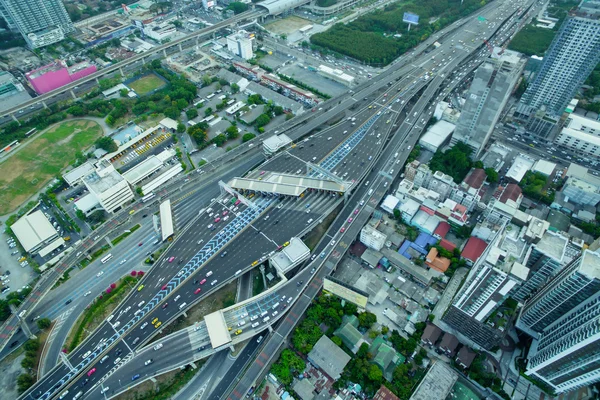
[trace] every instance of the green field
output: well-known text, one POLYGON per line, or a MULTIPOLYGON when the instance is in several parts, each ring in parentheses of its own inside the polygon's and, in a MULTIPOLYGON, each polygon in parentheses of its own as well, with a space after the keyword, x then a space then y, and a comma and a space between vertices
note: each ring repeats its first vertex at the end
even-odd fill
POLYGON ((138 79, 134 81, 127 85, 132 89, 140 96, 142 96, 156 89, 158 89, 166 85, 162 79, 157 76, 153 74, 149 74, 138 79))
POLYGON ((5 215, 13 211, 44 187, 50 180, 59 175, 63 169, 73 162, 77 151, 83 151, 91 146, 97 138, 103 134, 102 129, 96 122, 85 120, 74 120, 55 125, 37 135, 30 141, 25 143, 23 148, 17 148, 15 153, 0 164, 0 215, 5 215))

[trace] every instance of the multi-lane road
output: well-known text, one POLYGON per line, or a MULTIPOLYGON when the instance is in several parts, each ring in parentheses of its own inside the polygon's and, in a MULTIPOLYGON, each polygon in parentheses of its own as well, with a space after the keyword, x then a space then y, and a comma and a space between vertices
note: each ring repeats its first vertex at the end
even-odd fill
MULTIPOLYGON (((315 210, 313 206, 306 207, 309 201, 320 201, 323 205, 323 210, 327 209, 327 201, 335 197, 320 193, 322 199, 317 199, 318 194, 310 194, 300 201, 283 200, 281 208, 275 207, 273 199, 260 197, 256 202, 262 209, 267 210, 270 220, 265 220, 257 211, 238 205, 238 211, 229 205, 220 204, 218 211, 222 216, 226 212, 235 223, 231 222, 228 227, 220 231, 229 239, 235 238, 237 244, 224 247, 228 242, 211 233, 209 225, 215 224, 213 217, 206 218, 208 212, 199 217, 179 238, 160 261, 159 273, 154 272, 145 276, 144 288, 135 292, 120 308, 121 314, 111 320, 112 324, 120 323, 116 327, 107 323, 96 331, 89 340, 72 354, 70 358, 76 360, 99 344, 101 338, 114 337, 115 346, 110 348, 110 352, 129 350, 134 341, 142 344, 150 335, 145 334, 153 330, 152 326, 147 325, 141 329, 146 320, 158 318, 161 322, 171 320, 180 312, 173 305, 158 309, 158 303, 169 304, 169 297, 183 296, 178 299, 180 306, 186 298, 191 302, 201 298, 200 292, 195 296, 191 296, 200 286, 198 280, 190 276, 200 270, 198 276, 212 270, 211 281, 217 280, 213 289, 234 276, 240 266, 249 266, 253 259, 259 259, 274 246, 275 248, 298 230, 284 227, 294 222, 299 224, 301 219, 306 217, 305 209, 310 209, 308 215, 315 210), (166 293, 156 302, 155 309, 144 306, 149 312, 143 311, 136 316, 132 315, 139 309, 128 304, 138 304, 142 301, 152 301, 158 298, 147 289, 166 293), (244 243, 248 243, 244 249, 230 254, 227 247, 235 248, 244 243), (186 262, 199 257, 209 259, 208 265, 197 261, 186 262), (173 283, 165 289, 159 289, 159 285, 164 281, 173 283), (225 263, 225 257, 235 256, 235 263, 225 263), (132 327, 125 332, 121 327, 126 324, 132 327), (179 271, 183 271, 180 278, 172 277, 179 271), (283 219, 285 223, 273 223, 283 219), (186 279, 178 285, 176 281, 186 279), (183 260, 184 265, 179 264, 179 260, 183 260), (174 293, 186 293, 185 296, 174 293), (295 204, 300 209, 293 209, 295 204), (117 340, 123 335, 124 340, 117 340), (129 319, 134 322, 123 322, 129 319), (126 342, 131 338, 131 344, 126 342), (123 333, 113 332, 119 330, 123 333), (226 255, 221 257, 226 250, 226 255)), ((417 129, 422 129, 426 121, 422 113, 426 109, 427 104, 443 81, 441 74, 427 80, 418 74, 420 68, 424 71, 431 67, 428 54, 420 65, 414 67, 413 72, 417 72, 418 77, 409 84, 410 78, 401 82, 404 86, 398 87, 392 83, 397 79, 392 71, 387 78, 392 85, 384 96, 379 96, 369 107, 365 107, 354 116, 355 120, 346 120, 312 140, 320 140, 319 145, 310 146, 309 142, 303 142, 290 152, 288 160, 297 160, 300 166, 300 160, 315 162, 323 160, 328 161, 327 154, 321 156, 318 152, 329 153, 322 149, 325 141, 340 144, 346 136, 355 135, 368 124, 370 124, 362 137, 351 151, 344 152, 345 145, 336 148, 337 154, 343 154, 333 165, 330 172, 347 173, 348 178, 355 176, 359 178, 368 167, 357 166, 352 157, 368 161, 370 166, 372 159, 377 159, 387 135, 391 130, 406 101, 401 98, 391 100, 398 93, 406 93, 407 101, 413 94, 410 89, 417 90, 424 86, 422 82, 431 79, 429 86, 420 100, 400 126, 394 137, 412 144, 402 149, 405 157, 418 138, 418 134, 408 132, 416 124, 422 124, 417 129), (310 154, 308 159, 297 154, 303 151, 310 154), (334 169, 338 166, 344 166, 345 160, 350 167, 334 169), (399 109, 387 109, 390 103, 399 109)), ((372 188, 376 189, 376 193, 385 193, 391 180, 397 175, 398 171, 389 173, 402 157, 397 160, 388 159, 381 175, 380 171, 371 172, 372 177, 364 178, 373 184, 372 188)), ((46 392, 56 393, 63 385, 55 383, 62 380, 58 377, 66 372, 65 367, 59 367, 46 377, 30 392, 42 395, 46 392)), ((462 54, 453 57, 448 53, 448 63, 443 60, 439 63, 432 59, 431 64, 450 71, 469 53, 460 48, 462 54)), ((87 378, 81 379, 72 386, 93 384, 95 377, 107 372, 107 368, 95 366, 96 371, 87 378)), ((105 355, 108 345, 102 343, 96 352, 105 355)), ((82 361, 80 369, 90 367, 91 363, 82 361)), ((350 100, 358 103, 371 101, 353 98, 350 100)), ((392 148, 400 148, 388 146, 383 153, 389 153, 392 148)), ((360 185, 357 192, 367 190, 360 185)), ((210 292, 208 285, 202 293, 210 292)), ((213 214, 217 211, 217 204, 212 204, 215 208, 213 214)), ((315 219, 323 214, 314 214, 315 219)), ((359 223, 351 226, 355 230, 359 223)), ((339 253, 336 246, 334 253, 339 253)), ((342 229, 335 225, 334 229, 342 229)), ((440 55, 446 54, 442 50, 440 55)))

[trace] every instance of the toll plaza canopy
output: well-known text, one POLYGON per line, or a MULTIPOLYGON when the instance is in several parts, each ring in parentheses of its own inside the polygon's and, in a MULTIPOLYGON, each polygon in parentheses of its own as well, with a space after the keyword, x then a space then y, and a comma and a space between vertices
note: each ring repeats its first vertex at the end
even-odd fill
POLYGON ((173 235, 174 231, 173 225, 173 221, 171 209, 171 203, 169 199, 160 204, 160 220, 161 226, 162 240, 164 241, 173 235))
POLYGON ((230 343, 231 339, 225 319, 223 314, 220 310, 213 313, 209 314, 204 317, 205 322, 211 343, 213 349, 217 349, 221 347, 230 343))
POLYGON ((308 189, 329 191, 342 193, 346 191, 349 185, 329 180, 313 178, 302 176, 274 173, 271 173, 265 180, 242 178, 235 178, 229 182, 229 186, 235 189, 248 190, 252 191, 285 195, 292 196, 299 196, 308 189))

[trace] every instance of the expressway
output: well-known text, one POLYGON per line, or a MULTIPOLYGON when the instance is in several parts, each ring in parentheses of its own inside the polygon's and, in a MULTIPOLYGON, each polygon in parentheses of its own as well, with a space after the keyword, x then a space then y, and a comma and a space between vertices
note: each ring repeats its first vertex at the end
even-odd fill
MULTIPOLYGON (((235 260, 241 265, 249 265, 255 260, 261 257, 260 251, 261 247, 270 245, 275 247, 292 236, 292 231, 296 231, 295 227, 288 228, 289 224, 272 225, 275 223, 268 223, 262 220, 258 220, 256 225, 267 224, 262 230, 256 228, 247 230, 241 233, 239 240, 242 243, 246 242, 250 243, 239 251, 246 260, 235 260), (266 233, 269 229, 273 229, 273 226, 276 232, 275 237, 282 237, 279 242, 270 238, 266 233), (284 233, 287 229, 291 229, 288 233, 284 233)), ((209 231, 210 219, 204 220, 203 222, 201 218, 193 224, 192 228, 188 228, 184 235, 180 235, 180 239, 168 250, 167 255, 162 259, 166 261, 169 254, 176 254, 179 260, 185 260, 194 257, 194 253, 198 247, 198 240, 206 231, 210 237, 212 231, 209 231), (181 239, 184 237, 189 239, 181 239), (195 238, 193 240, 188 238, 195 238)), ((306 196, 300 201, 301 205, 299 206, 300 210, 296 210, 296 214, 300 217, 316 220, 319 216, 324 215, 315 213, 314 204, 308 209, 304 203, 310 200, 323 204, 323 211, 327 210, 327 203, 337 198, 326 195, 318 194, 311 194, 306 196), (305 208, 310 213, 304 212, 305 208)), ((36 394, 46 388, 46 392, 52 389, 45 386, 45 382, 56 381, 55 375, 60 375, 65 376, 66 368, 62 365, 58 367, 46 377, 40 381, 32 391, 36 394)), ((148 274, 144 278, 144 287, 157 287, 163 280, 168 281, 167 277, 152 273, 148 274)), ((100 341, 94 342, 91 340, 97 335, 104 337, 113 331, 109 324, 105 324, 105 326, 98 329, 97 331, 86 343, 95 345, 100 341)), ((69 357, 78 361, 80 356, 88 351, 86 346, 81 346, 69 357)), ((210 247, 207 251, 211 255, 205 254, 203 257, 214 255, 215 250, 220 250, 224 241, 218 239, 216 244, 218 248, 210 247)), ((234 270, 238 266, 231 266, 230 270, 215 271, 215 275, 220 272, 224 276, 232 277, 234 270)), ((141 296, 146 292, 138 292, 138 296, 134 294, 128 303, 132 304, 136 304, 141 301, 141 296)), ((294 215, 293 209, 291 206, 289 212, 284 209, 286 221, 292 222, 294 215)), ((175 263, 166 263, 163 261, 163 265, 160 266, 161 274, 165 268, 170 268, 169 273, 174 273, 172 269, 175 263)), ((224 234, 228 237, 232 237, 238 234, 244 227, 242 226, 224 234)), ((133 310, 133 306, 128 306, 129 310, 125 312, 124 317, 132 317, 132 313, 138 310, 133 310)), ((250 222, 250 215, 244 215, 241 221, 246 224, 250 222)), ((187 276, 197 269, 197 262, 192 269, 184 271, 187 276)), ((277 221, 284 216, 279 217, 275 214, 270 214, 271 218, 275 218, 270 221, 277 221)), ((265 209, 269 205, 270 199, 265 199, 262 205, 265 209)), ((133 317, 136 321, 127 326, 128 328, 138 322, 142 316, 133 317)), ((114 324, 121 323, 122 318, 118 316, 114 321, 110 321, 114 324)), ((241 213, 253 214, 253 210, 242 209, 241 213)), ((87 356, 88 359, 81 363, 83 365, 87 364, 94 356, 87 356)), ((210 263, 202 268, 204 270, 212 270, 210 263)), ((152 319, 158 317, 161 322, 165 320, 161 315, 155 316, 153 315, 152 319)), ((324 153, 328 149, 315 148, 314 151, 320 151, 324 153)), ((382 142, 371 135, 370 140, 382 142)), ((165 313, 169 314, 169 311, 158 311, 158 314, 165 313)), ((238 216, 234 213, 238 210, 231 210, 232 215, 238 216)), ((385 101, 385 97, 381 96, 381 101, 385 101)), ((365 143, 369 142, 369 137, 366 138, 365 143)), ((101 350, 109 346, 104 345, 101 348, 101 350)), ((125 329, 119 329, 124 333, 125 329)), ((208 237, 201 240, 208 240, 208 237)), ((119 337, 120 333, 113 340, 119 337)), ((160 295, 161 300, 164 295, 160 295)), ((57 389, 63 385, 58 385, 57 389)), ((214 259, 218 262, 220 259, 214 259)), ((329 207, 333 206, 333 202, 329 207)), ((173 312, 177 313, 177 309, 173 312)), ((380 142, 379 146, 383 145, 380 142)), ((165 310, 163 307, 161 310, 165 310)))
MULTIPOLYGON (((186 248, 185 247, 184 252, 186 251, 190 252, 188 251, 194 251, 190 248, 186 248)), ((384 103, 382 102, 378 103, 375 104, 378 105, 380 107, 381 107, 381 103, 384 103)), ((454 67, 453 63, 454 64, 453 62, 451 65, 450 63, 450 67, 454 68, 452 67, 454 67)), ((252 239, 253 243, 255 240, 256 239, 252 239)), ((316 151, 319 149, 314 149, 314 151, 316 151)), ((192 254, 186 254, 186 256, 190 255, 192 254)), ((247 210, 243 210, 242 212, 246 211, 247 210)), ((268 202, 268 200, 264 200, 267 202, 268 202)), ((413 139, 416 140, 416 137, 413 139)), ((286 214, 286 218, 287 220, 287 216, 286 214)), ((148 274, 148 276, 150 275, 152 274, 148 274)), ((302 149, 297 150, 299 151, 302 149)), ((385 124, 388 125, 388 123, 385 124)), ((342 135, 343 137, 343 132, 342 135)), ((327 141, 329 141, 328 139, 327 141)), ((315 157, 314 155, 313 157, 315 157)), ((167 267, 169 267, 168 265, 167 267)), ((189 272, 191 272, 190 270, 189 272)), ((154 275, 153 273, 152 275, 154 275)), ((186 233, 187 235, 187 232, 186 233)), ((236 233, 237 235, 237 232, 236 233)), ((192 246, 193 248, 193 245, 192 246)))

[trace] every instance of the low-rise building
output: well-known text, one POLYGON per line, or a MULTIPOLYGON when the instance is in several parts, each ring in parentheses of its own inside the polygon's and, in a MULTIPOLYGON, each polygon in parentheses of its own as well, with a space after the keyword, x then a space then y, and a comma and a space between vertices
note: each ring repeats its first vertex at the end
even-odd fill
POLYGON ((352 76, 343 72, 343 70, 338 69, 334 69, 324 65, 319 65, 317 71, 320 75, 349 87, 354 83, 355 78, 352 76))
POLYGON ((110 213, 114 213, 118 211, 128 202, 134 199, 134 194, 125 178, 119 173, 109 161, 105 160, 100 160, 94 172, 83 178, 83 182, 88 189, 90 194, 94 195, 104 210, 110 213))
POLYGON ((596 159, 600 158, 600 122, 595 120, 571 113, 567 119, 563 128, 556 138, 555 143, 559 146, 566 148, 572 152, 582 157, 590 157, 596 159))
POLYGON ((463 345, 459 351, 456 358, 456 362, 460 367, 464 369, 468 369, 471 365, 477 355, 475 352, 468 347, 463 345))
POLYGON ((23 85, 10 73, 6 71, 0 71, 0 112, 13 107, 26 101, 32 99, 23 85))
POLYGON ((435 325, 428 322, 425 328, 421 337, 421 344, 426 345, 433 346, 438 340, 442 334, 441 329, 435 325))
POLYGON ((429 128, 425 134, 419 139, 419 145, 423 148, 430 151, 435 153, 437 150, 446 144, 457 126, 447 121, 443 120, 439 120, 439 121, 429 128))
POLYGON ((460 343, 456 337, 452 333, 445 332, 439 345, 439 349, 448 357, 453 358, 456 352, 457 347, 460 343))
POLYGON ((425 261, 425 265, 442 273, 446 272, 452 262, 447 258, 440 256, 438 250, 434 247, 432 247, 426 257, 425 261))
POLYGON ((25 252, 34 255, 38 253, 43 248, 58 239, 62 240, 59 236, 57 231, 53 225, 44 214, 41 210, 37 210, 25 215, 16 221, 10 228, 23 248, 25 252))
POLYGON ((387 235, 379 231, 373 226, 370 224, 366 224, 361 230, 360 237, 360 241, 368 247, 377 251, 380 251, 384 246, 387 239, 387 235))
POLYGON ((38 94, 43 94, 66 85, 93 73, 97 70, 96 66, 86 61, 79 63, 69 67, 65 61, 59 60, 26 73, 25 75, 30 84, 38 94))
POLYGON ((309 353, 307 357, 308 361, 316 367, 320 369, 333 380, 338 380, 346 365, 351 359, 345 352, 325 335, 323 335, 309 353))

